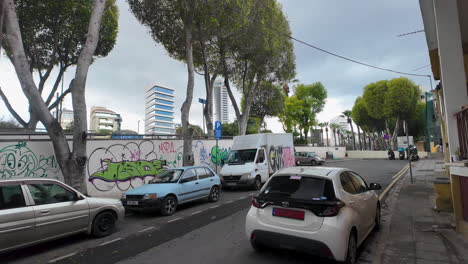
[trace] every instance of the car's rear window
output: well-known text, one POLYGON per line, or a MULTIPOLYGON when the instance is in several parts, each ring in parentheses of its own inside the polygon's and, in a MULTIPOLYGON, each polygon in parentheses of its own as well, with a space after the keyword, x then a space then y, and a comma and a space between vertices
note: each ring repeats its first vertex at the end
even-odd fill
POLYGON ((261 195, 268 196, 276 196, 287 197, 291 199, 310 200, 334 200, 335 196, 333 188, 333 184, 331 180, 317 177, 310 177, 296 176, 276 176, 270 180, 266 186, 261 190, 261 195))

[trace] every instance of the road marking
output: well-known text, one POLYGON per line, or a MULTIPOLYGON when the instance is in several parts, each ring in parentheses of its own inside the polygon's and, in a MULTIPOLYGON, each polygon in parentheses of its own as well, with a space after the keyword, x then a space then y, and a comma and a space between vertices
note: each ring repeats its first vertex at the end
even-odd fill
POLYGON ((193 213, 190 215, 195 215, 200 213, 204 211, 197 211, 193 213))
POLYGON ((241 196, 243 197, 238 198, 239 200, 247 198, 246 196, 241 196))
POLYGON ((72 253, 56 258, 49 261, 48 263, 54 263, 63 259, 68 258, 77 254, 77 252, 73 252, 75 253, 72 253))
POLYGON ((226 204, 234 202, 231 200, 226 202, 224 203, 226 204))
POLYGON ((105 242, 101 243, 99 246, 103 246, 117 241, 122 240, 122 238, 118 238, 105 242))
POLYGON ((148 227, 148 228, 138 231, 139 232, 145 232, 149 230, 156 228, 154 227, 148 227))
POLYGON ((379 196, 379 200, 382 200, 385 196, 398 181, 401 178, 405 175, 409 168, 409 165, 406 165, 400 172, 396 174, 396 176, 393 180, 388 186, 379 196))
POLYGON ((408 168, 408 165, 405 165, 402 169, 401 171, 400 171, 391 178, 394 179, 400 175, 404 171, 408 168))
POLYGON ((221 205, 217 205, 210 207, 210 209, 216 208, 220 206, 221 205))
POLYGON ((182 219, 184 218, 177 218, 173 219, 166 222, 169 223, 177 221, 182 219))

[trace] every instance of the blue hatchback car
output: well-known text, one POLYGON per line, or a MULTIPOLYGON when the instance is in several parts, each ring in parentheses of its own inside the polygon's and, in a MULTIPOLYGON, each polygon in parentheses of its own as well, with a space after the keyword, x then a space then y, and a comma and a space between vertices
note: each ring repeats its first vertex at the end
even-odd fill
POLYGON ((123 194, 121 200, 126 209, 142 211, 151 210, 160 210, 162 215, 172 215, 176 210, 178 205, 192 201, 207 198, 211 202, 215 202, 219 200, 221 182, 219 176, 214 173, 212 169, 206 166, 194 166, 190 167, 182 167, 166 170, 158 175, 147 184, 131 190, 123 194))

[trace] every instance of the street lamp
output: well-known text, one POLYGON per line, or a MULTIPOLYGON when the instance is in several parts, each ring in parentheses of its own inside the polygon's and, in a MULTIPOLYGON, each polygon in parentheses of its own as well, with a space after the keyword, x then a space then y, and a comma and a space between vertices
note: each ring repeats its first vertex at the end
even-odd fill
POLYGON ((140 123, 140 120, 138 120, 137 134, 141 134, 139 132, 140 123))

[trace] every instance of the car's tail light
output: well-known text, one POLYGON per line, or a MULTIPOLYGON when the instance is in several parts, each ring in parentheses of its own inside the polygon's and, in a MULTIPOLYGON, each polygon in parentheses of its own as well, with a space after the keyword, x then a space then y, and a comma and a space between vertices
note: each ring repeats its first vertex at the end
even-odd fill
POLYGON ((323 206, 321 210, 318 213, 317 211, 317 216, 324 217, 332 217, 338 215, 340 210, 345 206, 345 203, 339 200, 337 200, 336 203, 329 205, 323 206))
POLYGON ((257 198, 256 197, 252 197, 252 205, 257 208, 261 208, 261 206, 257 198))

